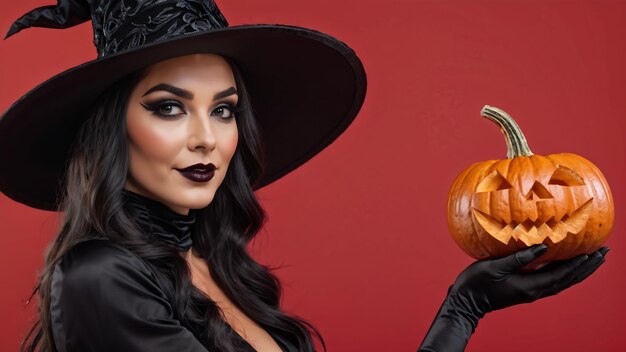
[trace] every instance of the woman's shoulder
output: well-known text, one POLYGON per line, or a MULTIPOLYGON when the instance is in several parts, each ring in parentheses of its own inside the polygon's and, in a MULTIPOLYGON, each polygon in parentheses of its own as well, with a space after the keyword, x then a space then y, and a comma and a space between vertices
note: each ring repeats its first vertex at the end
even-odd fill
POLYGON ((202 344, 174 317, 174 307, 161 287, 155 275, 146 262, 129 249, 108 239, 92 239, 75 245, 65 253, 54 269, 51 280, 50 303, 50 321, 57 350, 62 351, 200 351, 207 352, 202 344))
POLYGON ((130 250, 122 245, 103 237, 98 237, 78 243, 68 250, 62 257, 56 266, 57 271, 61 270, 65 274, 64 279, 87 276, 86 279, 95 278, 101 279, 105 278, 111 274, 115 274, 122 270, 129 270, 139 272, 144 272, 150 276, 151 270, 141 258, 130 250))
POLYGON ((120 244, 113 241, 105 237, 99 236, 78 243, 71 247, 62 257, 62 262, 69 264, 77 264, 98 266, 104 264, 109 264, 117 262, 138 261, 142 261, 139 257, 129 249, 120 244))
POLYGON ((83 294, 88 293, 93 297, 106 295, 112 292, 112 288, 116 287, 141 286, 143 290, 147 290, 164 298, 162 290, 156 275, 146 262, 129 249, 106 238, 99 237, 81 242, 75 245, 64 254, 54 268, 51 285, 53 291, 57 290, 69 293, 75 291, 83 294), (111 289, 103 291, 104 286, 111 289))

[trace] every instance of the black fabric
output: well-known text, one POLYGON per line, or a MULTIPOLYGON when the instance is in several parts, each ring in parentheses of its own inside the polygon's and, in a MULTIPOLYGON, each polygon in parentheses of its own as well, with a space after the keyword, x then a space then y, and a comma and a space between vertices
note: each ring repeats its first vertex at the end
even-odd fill
POLYGON ((33 27, 61 28, 66 28, 74 26, 84 22, 91 18, 90 3, 83 0, 59 0, 57 5, 42 6, 32 10, 23 15, 14 22, 5 36, 5 39, 26 28, 33 27))
MULTIPOLYGON (((173 308, 152 267, 128 249, 101 236, 81 243, 71 249, 54 268, 51 284, 51 303, 50 310, 53 334, 58 351, 207 351, 206 341, 200 336, 207 331, 182 326, 174 317, 173 308)), ((188 250, 192 245, 191 233, 196 217, 193 208, 188 215, 179 214, 160 202, 134 192, 123 189, 124 208, 144 232, 153 239, 173 246, 182 251, 188 250)), ((254 351, 253 347, 226 323, 230 335, 234 338, 238 351, 254 351)), ((297 351, 296 347, 285 338, 266 329, 283 351, 297 351)))
POLYGON ((604 257, 608 251, 608 247, 603 247, 589 255, 583 254, 568 260, 553 262, 535 271, 525 271, 521 269, 546 252, 549 248, 544 243, 524 249, 502 258, 480 260, 473 263, 460 274, 452 285, 420 347, 417 352, 463 352, 480 319, 490 312, 518 304, 529 303, 542 298, 554 295, 569 287, 579 283, 594 272, 605 261, 604 257))
MULTIPOLYGON (((105 238, 97 238, 80 243, 71 249, 54 268, 51 284, 51 296, 50 315, 53 335, 56 347, 59 352, 81 351, 115 352, 134 351, 167 352, 207 352, 206 341, 201 340, 174 318, 172 306, 150 266, 128 249, 105 238)), ((235 340, 239 351, 255 351, 253 347, 227 324, 229 333, 235 340)), ((297 351, 296 347, 285 338, 266 330, 283 350, 287 352, 297 351)))
POLYGON ((146 264, 131 252, 107 240, 91 240, 77 245, 64 256, 62 261, 55 266, 51 286, 51 303, 50 310, 52 329, 56 347, 59 352, 72 351, 163 351, 206 352, 207 348, 173 318, 173 308, 159 285, 155 275, 146 264))
POLYGON ((14 21, 6 35, 5 39, 28 27, 68 28, 84 22, 91 18, 94 38, 93 42, 97 49, 99 57, 134 48, 149 43, 156 42, 183 34, 193 33, 228 27, 228 23, 213 1, 207 0, 179 0, 174 3, 161 0, 128 0, 124 1, 110 0, 59 0, 56 6, 44 6, 33 9, 14 21), (129 22, 126 18, 133 18, 129 22))
POLYGON ((124 189, 122 192, 124 199, 124 205, 126 209, 131 216, 148 235, 155 239, 173 246, 182 251, 187 251, 192 245, 192 239, 191 234, 193 225, 195 222, 195 210, 191 209, 188 215, 179 214, 160 202, 128 190, 124 189))

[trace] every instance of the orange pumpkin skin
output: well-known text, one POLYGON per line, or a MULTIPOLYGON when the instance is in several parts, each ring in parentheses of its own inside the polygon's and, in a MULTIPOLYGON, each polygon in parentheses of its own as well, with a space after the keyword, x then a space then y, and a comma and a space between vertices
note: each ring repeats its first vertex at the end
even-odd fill
MULTIPOLYGON (((568 259, 583 253, 589 254, 599 249, 608 237, 614 222, 614 210, 613 199, 606 179, 597 167, 588 160, 578 155, 569 153, 552 154, 546 156, 534 155, 528 150, 527 156, 515 156, 502 160, 493 160, 475 163, 463 171, 455 180, 449 192, 448 207, 448 228, 455 242, 469 255, 477 259, 501 257, 535 244, 544 243, 550 247, 548 252, 532 263, 535 267, 548 261, 568 259)), ((522 134, 522 143, 526 142, 522 134)))

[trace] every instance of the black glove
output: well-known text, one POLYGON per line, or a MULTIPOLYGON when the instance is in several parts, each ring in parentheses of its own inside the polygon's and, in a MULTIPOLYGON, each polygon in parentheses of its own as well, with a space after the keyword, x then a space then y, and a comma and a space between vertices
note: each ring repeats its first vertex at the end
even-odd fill
POLYGON ((517 252, 502 258, 476 261, 464 270, 449 289, 448 294, 440 308, 418 352, 450 352, 463 351, 479 320, 488 312, 518 304, 532 302, 538 299, 556 294, 563 290, 580 282, 590 275, 605 261, 604 257, 610 248, 604 247, 589 255, 581 255, 565 261, 556 261, 534 271, 521 273, 520 269, 547 251, 548 246, 541 244, 517 252))

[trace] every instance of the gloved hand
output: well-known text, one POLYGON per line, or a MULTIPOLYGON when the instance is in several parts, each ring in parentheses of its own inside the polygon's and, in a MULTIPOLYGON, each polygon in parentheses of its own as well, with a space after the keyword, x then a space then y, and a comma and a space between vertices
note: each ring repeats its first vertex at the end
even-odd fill
POLYGON ((447 295, 418 352, 450 352, 463 351, 478 322, 486 313, 521 303, 529 303, 541 298, 553 295, 582 281, 594 272, 605 261, 604 257, 609 250, 606 246, 589 255, 580 255, 569 260, 553 262, 539 269, 529 272, 521 272, 520 269, 547 251, 548 247, 542 244, 521 250, 503 258, 476 261, 464 270, 449 289, 447 295))

